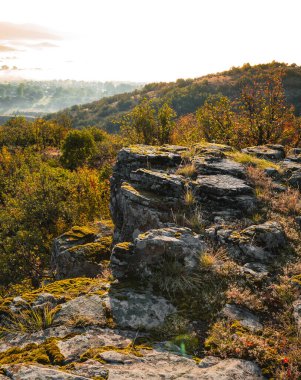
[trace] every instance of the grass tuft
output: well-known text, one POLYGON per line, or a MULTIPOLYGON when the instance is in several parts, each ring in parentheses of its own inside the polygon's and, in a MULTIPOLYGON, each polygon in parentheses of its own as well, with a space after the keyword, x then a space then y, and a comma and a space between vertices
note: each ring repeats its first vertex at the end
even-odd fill
POLYGON ((195 177, 197 174, 197 172, 195 167, 194 164, 188 164, 184 166, 178 168, 176 172, 177 175, 181 175, 185 177, 190 177, 188 178, 195 177))
POLYGON ((0 330, 2 333, 9 332, 7 333, 22 332, 33 332, 43 330, 48 328, 52 326, 55 315, 58 312, 59 308, 57 307, 54 308, 48 305, 44 306, 41 308, 35 309, 28 305, 28 309, 12 312, 11 312, 5 317, 0 330))

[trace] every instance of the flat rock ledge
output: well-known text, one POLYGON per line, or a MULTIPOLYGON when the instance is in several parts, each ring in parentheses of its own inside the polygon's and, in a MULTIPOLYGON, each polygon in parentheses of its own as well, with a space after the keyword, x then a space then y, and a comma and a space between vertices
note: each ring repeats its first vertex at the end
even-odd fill
POLYGON ((137 357, 133 355, 121 355, 113 351, 108 351, 100 356, 104 364, 94 361, 90 361, 75 364, 72 370, 66 371, 53 367, 49 367, 40 365, 26 364, 5 365, 3 368, 5 375, 1 375, 3 379, 22 380, 31 380, 35 379, 44 380, 92 380, 98 377, 110 380, 125 380, 129 379, 144 380, 152 379, 157 380, 166 379, 170 380, 174 379, 193 380, 197 379, 204 380, 259 380, 264 379, 258 366, 250 362, 237 359, 222 360, 206 368, 201 368, 191 359, 175 355, 171 353, 166 353, 155 351, 150 351, 142 357, 137 357))

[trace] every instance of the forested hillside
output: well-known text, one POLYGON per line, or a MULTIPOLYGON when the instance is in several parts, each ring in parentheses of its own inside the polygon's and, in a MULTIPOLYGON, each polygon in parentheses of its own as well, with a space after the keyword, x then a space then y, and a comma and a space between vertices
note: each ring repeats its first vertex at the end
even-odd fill
POLYGON ((120 93, 130 92, 142 86, 138 83, 124 82, 99 82, 95 81, 87 82, 83 81, 67 80, 35 81, 23 80, 25 81, 13 81, 0 83, 0 115, 12 115, 39 116, 51 112, 55 112, 64 108, 79 104, 87 103, 106 96, 111 96, 120 93))
POLYGON ((50 115, 49 118, 55 118, 62 113, 66 113, 72 121, 72 126, 76 128, 92 125, 104 128, 110 132, 118 130, 118 123, 116 122, 122 115, 130 110, 144 98, 157 99, 161 102, 168 101, 179 116, 194 112, 203 105, 208 96, 214 94, 222 94, 233 100, 239 95, 244 85, 257 78, 265 78, 269 76, 276 70, 283 72, 283 83, 288 103, 295 107, 295 112, 298 116, 301 111, 301 67, 294 64, 290 65, 283 63, 274 62, 269 64, 262 64, 254 66, 246 64, 241 67, 234 67, 229 70, 220 73, 207 75, 199 78, 185 80, 181 78, 175 82, 167 83, 151 83, 144 86, 142 90, 137 90, 131 93, 117 95, 101 99, 89 104, 77 105, 63 111, 58 114, 50 115))

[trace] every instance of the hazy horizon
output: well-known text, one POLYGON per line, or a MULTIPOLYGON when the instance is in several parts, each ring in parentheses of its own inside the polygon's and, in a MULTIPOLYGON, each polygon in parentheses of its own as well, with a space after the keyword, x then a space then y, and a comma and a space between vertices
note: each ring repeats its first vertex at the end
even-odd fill
POLYGON ((298 50, 298 10, 300 6, 296 0, 259 2, 259 0, 242 2, 237 0, 213 0, 209 1, 187 0, 162 1, 114 0, 107 2, 101 0, 71 1, 45 0, 41 2, 37 0, 12 0, 2 7, 0 18, 0 80, 15 79, 47 80, 64 79, 91 81, 154 82, 160 81, 169 82, 181 78, 193 78, 229 69, 233 66, 241 66, 245 63, 256 64, 275 61, 301 64, 301 54, 298 50))

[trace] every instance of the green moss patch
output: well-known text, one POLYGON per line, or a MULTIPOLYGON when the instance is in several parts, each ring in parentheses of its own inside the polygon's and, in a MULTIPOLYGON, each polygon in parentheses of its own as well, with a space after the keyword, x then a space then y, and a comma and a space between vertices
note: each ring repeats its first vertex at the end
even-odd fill
POLYGON ((106 346, 104 346, 96 348, 92 348, 88 350, 83 354, 81 355, 80 359, 81 361, 85 361, 91 359, 97 360, 103 363, 105 363, 105 362, 101 356, 102 353, 110 351, 114 351, 124 355, 133 355, 139 357, 143 357, 143 350, 150 350, 153 348, 152 347, 144 345, 133 345, 131 344, 126 347, 106 346))
POLYGON ((31 302, 35 300, 39 294, 44 293, 49 293, 57 297, 64 297, 68 299, 74 298, 81 295, 89 292, 93 292, 93 288, 98 289, 104 283, 108 281, 97 278, 90 278, 80 277, 78 278, 66 279, 54 282, 46 285, 32 292, 23 294, 22 297, 29 302, 31 302))
POLYGON ((96 229, 92 229, 91 227, 83 226, 73 226, 71 230, 65 233, 64 236, 68 238, 69 241, 84 239, 92 239, 95 237, 96 229))
POLYGON ((39 345, 33 343, 29 344, 22 348, 18 347, 14 347, 4 352, 0 353, 0 365, 7 364, 30 363, 61 365, 65 362, 65 357, 61 353, 58 347, 55 339, 52 338, 47 340, 43 343, 39 345))
POLYGON ((99 262, 105 259, 109 259, 111 251, 112 240, 112 236, 107 236, 99 239, 98 241, 72 247, 67 250, 72 254, 77 254, 82 255, 84 259, 89 260, 96 262, 99 262))

